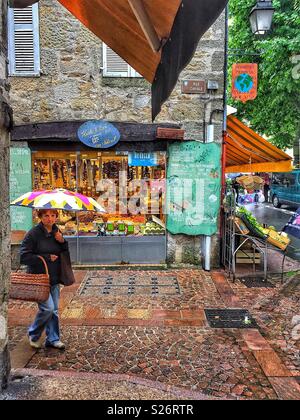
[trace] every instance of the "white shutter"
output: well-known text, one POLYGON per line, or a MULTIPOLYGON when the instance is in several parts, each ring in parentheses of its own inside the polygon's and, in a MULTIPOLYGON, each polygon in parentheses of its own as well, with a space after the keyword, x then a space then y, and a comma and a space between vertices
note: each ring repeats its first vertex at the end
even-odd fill
POLYGON ((33 5, 23 9, 17 8, 9 8, 8 19, 8 36, 9 58, 9 76, 38 76, 40 73, 40 57, 39 34, 39 13, 38 4, 33 5))
POLYGON ((109 47, 103 43, 103 76, 110 77, 141 77, 132 67, 117 54, 109 47))

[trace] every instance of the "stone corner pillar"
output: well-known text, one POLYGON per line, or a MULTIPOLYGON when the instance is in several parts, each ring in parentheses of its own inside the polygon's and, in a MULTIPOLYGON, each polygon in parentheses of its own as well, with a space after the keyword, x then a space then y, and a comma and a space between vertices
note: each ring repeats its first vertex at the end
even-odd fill
POLYGON ((8 347, 7 311, 8 299, 8 293, 10 270, 10 230, 9 207, 9 131, 12 120, 12 115, 9 103, 9 85, 7 81, 7 23, 7 0, 0 0, 0 10, 1 14, 0 25, 0 391, 6 386, 10 370, 10 365, 8 347))

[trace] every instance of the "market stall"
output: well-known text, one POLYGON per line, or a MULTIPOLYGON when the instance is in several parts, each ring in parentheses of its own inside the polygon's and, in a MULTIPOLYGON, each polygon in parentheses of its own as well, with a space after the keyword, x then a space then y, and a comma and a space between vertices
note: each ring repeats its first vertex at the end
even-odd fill
MULTIPOLYGON (((282 277, 284 270, 284 265, 286 257, 286 252, 291 242, 287 232, 277 232, 275 227, 261 224, 253 215, 251 211, 244 207, 236 203, 236 194, 234 190, 228 190, 224 200, 223 237, 223 247, 222 260, 224 265, 235 280, 236 274, 237 264, 248 264, 248 275, 252 273, 258 277, 260 272, 259 268, 263 266, 262 276, 267 281, 268 273, 268 265, 269 249, 277 250, 282 256, 282 277)), ((245 269, 242 274, 245 276, 245 269)))

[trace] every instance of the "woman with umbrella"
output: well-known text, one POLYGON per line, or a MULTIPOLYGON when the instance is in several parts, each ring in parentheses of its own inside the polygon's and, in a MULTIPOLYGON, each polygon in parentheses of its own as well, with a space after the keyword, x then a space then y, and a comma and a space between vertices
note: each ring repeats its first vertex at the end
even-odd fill
POLYGON ((28 266, 28 272, 34 274, 40 274, 44 273, 44 267, 42 262, 38 256, 42 256, 45 260, 48 267, 51 285, 49 299, 45 302, 39 304, 39 310, 33 323, 28 329, 29 341, 31 347, 38 349, 42 347, 41 338, 44 330, 46 330, 46 347, 53 347, 62 350, 66 347, 60 339, 59 320, 58 312, 60 292, 61 274, 61 253, 68 250, 68 244, 59 230, 56 224, 58 214, 58 210, 38 210, 38 216, 41 222, 28 232, 21 246, 21 264, 28 266))
POLYGON ((23 206, 38 209, 38 214, 40 221, 38 225, 29 231, 21 245, 21 264, 28 265, 28 272, 34 274, 40 274, 44 273, 44 268, 39 256, 43 257, 46 262, 48 268, 50 279, 50 294, 48 300, 39 304, 39 310, 33 323, 29 328, 28 332, 30 345, 36 349, 42 348, 42 342, 41 338, 44 330, 46 330, 46 347, 52 347, 61 350, 65 349, 64 343, 60 340, 59 319, 58 313, 60 292, 60 284, 68 285, 73 284, 62 277, 64 272, 69 272, 71 265, 66 270, 62 270, 63 265, 62 260, 63 254, 68 251, 68 244, 59 230, 56 224, 58 216, 58 210, 73 211, 92 211, 105 212, 105 210, 93 199, 80 194, 62 189, 30 192, 15 200, 11 205, 23 206))

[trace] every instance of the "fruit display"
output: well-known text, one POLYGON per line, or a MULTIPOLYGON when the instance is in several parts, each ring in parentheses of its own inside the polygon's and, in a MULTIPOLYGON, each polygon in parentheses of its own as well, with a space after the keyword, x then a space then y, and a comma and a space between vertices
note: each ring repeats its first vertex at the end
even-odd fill
POLYGON ((142 234, 147 236, 148 235, 161 235, 165 234, 165 230, 163 227, 152 221, 151 222, 147 222, 143 227, 142 230, 142 234))
POLYGON ((264 229, 266 235, 267 234, 268 235, 267 242, 273 245, 282 250, 285 250, 290 243, 290 240, 287 234, 283 232, 276 232, 275 230, 271 229, 264 229))

